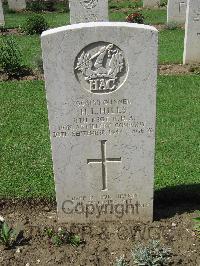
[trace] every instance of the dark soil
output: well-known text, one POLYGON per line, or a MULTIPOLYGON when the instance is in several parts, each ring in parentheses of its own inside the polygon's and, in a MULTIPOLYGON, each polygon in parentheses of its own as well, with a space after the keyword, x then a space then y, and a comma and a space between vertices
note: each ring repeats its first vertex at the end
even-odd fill
POLYGON ((5 29, 0 31, 0 36, 3 35, 25 35, 25 33, 23 32, 18 28, 9 29, 5 28, 5 29))
POLYGON ((0 266, 17 266, 48 265, 55 266, 59 265, 90 266, 99 266, 116 265, 116 259, 125 254, 126 262, 131 262, 131 251, 136 244, 142 243, 146 243, 151 239, 156 239, 166 246, 171 248, 172 252, 172 265, 200 266, 200 238, 198 238, 194 229, 194 223, 192 218, 198 216, 193 209, 199 209, 200 205, 195 206, 193 205, 166 206, 155 207, 155 222, 146 224, 129 221, 123 223, 117 222, 108 223, 100 222, 93 224, 69 224, 61 225, 57 222, 55 202, 35 201, 30 202, 20 201, 6 201, 0 200, 0 213, 11 226, 19 226, 23 229, 25 237, 27 241, 21 246, 17 246, 7 251, 1 244, 0 246, 0 266), (53 245, 44 232, 45 228, 53 228, 57 229, 61 226, 74 233, 79 235, 83 241, 79 247, 74 247, 68 244, 58 247, 53 245), (171 213, 176 213, 172 218, 171 213))
MULTIPOLYGON (((156 25, 151 25, 154 26, 158 31, 165 30, 170 30, 170 25, 169 26, 166 24, 154 24, 156 25)), ((178 29, 178 28, 184 30, 185 30, 185 25, 176 25, 173 27, 171 26, 172 27, 171 30, 178 29)))
POLYGON ((5 73, 1 71, 0 74, 0 81, 10 81, 27 80, 44 80, 44 75, 39 71, 35 70, 33 71, 29 71, 29 73, 28 74, 24 73, 19 77, 13 77, 9 76, 5 73))
POLYGON ((181 75, 192 74, 191 70, 191 66, 190 65, 174 64, 167 64, 165 65, 160 65, 158 66, 158 70, 160 75, 181 75))

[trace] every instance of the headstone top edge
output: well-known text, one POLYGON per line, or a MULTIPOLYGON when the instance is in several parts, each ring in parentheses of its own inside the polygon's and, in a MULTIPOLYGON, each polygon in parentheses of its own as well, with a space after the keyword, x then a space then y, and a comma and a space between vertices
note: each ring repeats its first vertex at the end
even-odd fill
POLYGON ((133 23, 121 22, 89 22, 87 23, 81 23, 64 26, 48 30, 43 32, 41 36, 42 38, 46 36, 60 32, 63 32, 67 30, 72 30, 84 28, 101 27, 122 27, 120 28, 126 27, 138 29, 148 30, 156 32, 158 32, 158 30, 153 26, 146 25, 142 24, 133 23))

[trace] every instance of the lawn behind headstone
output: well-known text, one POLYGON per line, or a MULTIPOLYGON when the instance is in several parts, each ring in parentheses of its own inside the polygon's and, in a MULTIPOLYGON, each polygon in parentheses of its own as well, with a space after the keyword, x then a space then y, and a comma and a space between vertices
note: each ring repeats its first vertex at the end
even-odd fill
MULTIPOLYGON (((162 29, 159 30, 159 64, 182 63, 183 52, 184 32, 182 29, 176 29, 170 30, 163 28, 167 20, 167 15, 166 8, 154 9, 141 9, 142 1, 130 3, 130 1, 110 1, 110 8, 109 21, 125 21, 128 14, 135 12, 140 12, 144 17, 144 23, 152 25, 162 25, 162 29)), ((15 35, 11 37, 13 37, 19 45, 20 49, 23 51, 24 57, 24 61, 30 66, 35 67, 35 62, 41 53, 40 43, 39 36, 28 36, 24 35, 16 36, 15 35), (29 49, 31 44, 31 50, 29 49)), ((69 12, 61 12, 60 13, 58 9, 56 12, 46 12, 42 13, 43 17, 47 20, 50 28, 53 28, 65 25, 68 25, 70 20, 69 16, 69 12)), ((33 12, 27 11, 29 12, 15 13, 5 13, 6 27, 9 28, 22 28, 22 27, 27 19, 33 12)))
MULTIPOLYGON (((0 123, 2 128, 0 142, 1 149, 0 186, 0 197, 4 198, 7 197, 55 197, 49 136, 47 114, 44 86, 43 81, 22 81, 20 82, 2 82, 2 87, 0 91, 0 110, 1 114, 0 123)), ((200 183, 198 149, 197 140, 200 132, 199 127, 199 115, 200 110, 199 95, 200 80, 198 76, 190 75, 192 76, 160 76, 158 82, 157 134, 156 157, 156 190, 173 186, 198 184, 200 183)))

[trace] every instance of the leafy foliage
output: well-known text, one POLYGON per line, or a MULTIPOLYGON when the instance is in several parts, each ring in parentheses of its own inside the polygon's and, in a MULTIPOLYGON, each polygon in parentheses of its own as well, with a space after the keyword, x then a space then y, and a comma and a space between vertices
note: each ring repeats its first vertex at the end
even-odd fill
POLYGON ((17 229, 12 229, 11 226, 10 228, 6 222, 3 222, 0 227, 0 243, 4 245, 5 247, 9 248, 18 243, 18 238, 20 234, 20 231, 16 230, 17 229))
POLYGON ((27 9, 34 12, 40 12, 42 11, 44 7, 43 5, 43 1, 39 0, 35 0, 30 2, 27 4, 27 9))
POLYGON ((161 0, 160 3, 160 5, 158 6, 162 7, 166 7, 167 5, 167 0, 161 0))
POLYGON ((35 0, 28 3, 28 4, 27 8, 32 11, 34 12, 38 12, 47 11, 51 12, 55 11, 55 1, 53 0, 35 0))
POLYGON ((69 244, 75 247, 78 247, 82 242, 80 236, 74 234, 62 228, 59 228, 58 231, 56 231, 51 228, 46 228, 45 231, 45 233, 48 237, 53 245, 58 246, 64 245, 65 244, 69 244))
POLYGON ((53 0, 47 0, 45 1, 44 2, 44 7, 45 11, 47 11, 51 12, 55 11, 55 1, 53 0))
POLYGON ((129 15, 126 17, 126 22, 133 23, 143 24, 144 22, 144 16, 140 13, 133 13, 129 15))
POLYGON ((8 28, 6 27, 4 26, 6 25, 0 25, 0 33, 3 33, 8 32, 8 28))
POLYGON ((77 247, 81 244, 81 240, 80 236, 72 234, 70 234, 69 237, 69 243, 73 246, 77 247))
POLYGON ((48 29, 48 24, 46 20, 42 15, 38 14, 33 14, 35 15, 30 16, 27 20, 25 24, 23 25, 23 29, 27 34, 32 35, 36 34, 40 34, 44 31, 48 29))
POLYGON ((22 55, 18 47, 13 38, 8 38, 5 36, 4 35, 2 39, 1 37, 0 48, 0 66, 5 73, 7 73, 9 77, 16 77, 16 78, 21 76, 26 73, 25 72, 29 71, 27 67, 25 66, 24 65, 22 59, 22 55))
POLYGON ((43 64, 43 60, 41 55, 37 55, 39 56, 36 56, 35 60, 35 64, 37 68, 37 69, 40 73, 44 73, 43 64))
POLYGON ((141 266, 160 266, 169 265, 169 264, 171 260, 171 251, 170 249, 163 246, 164 247, 161 247, 159 241, 152 240, 147 246, 141 245, 137 246, 132 252, 132 254, 134 261, 135 264, 141 266))
POLYGON ((115 266, 128 266, 128 265, 125 260, 124 256, 122 256, 116 260, 116 262, 115 266))
POLYGON ((197 75, 200 75, 200 64, 192 64, 194 65, 190 65, 189 71, 197 75))

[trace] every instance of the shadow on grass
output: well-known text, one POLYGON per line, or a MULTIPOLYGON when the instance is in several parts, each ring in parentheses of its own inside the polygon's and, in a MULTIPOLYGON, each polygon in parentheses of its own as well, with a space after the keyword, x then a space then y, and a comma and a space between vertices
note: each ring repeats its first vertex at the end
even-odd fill
MULTIPOLYGON (((163 219, 170 218, 178 214, 190 213, 200 209, 200 184, 195 184, 191 185, 183 185, 165 188, 157 191, 155 191, 154 200, 154 220, 157 221, 163 219)), ((17 209, 19 211, 26 208, 33 211, 39 211, 39 212, 43 211, 47 212, 52 211, 56 212, 56 202, 55 198, 47 199, 49 198, 31 198, 19 199, 5 198, 0 200, 0 214, 3 209, 13 211, 13 209, 17 209)))
POLYGON ((190 185, 183 185, 165 188, 158 191, 155 191, 154 200, 154 220, 158 220, 172 217, 177 214, 182 214, 186 212, 192 212, 196 210, 200 210, 200 184, 194 184, 190 185))

